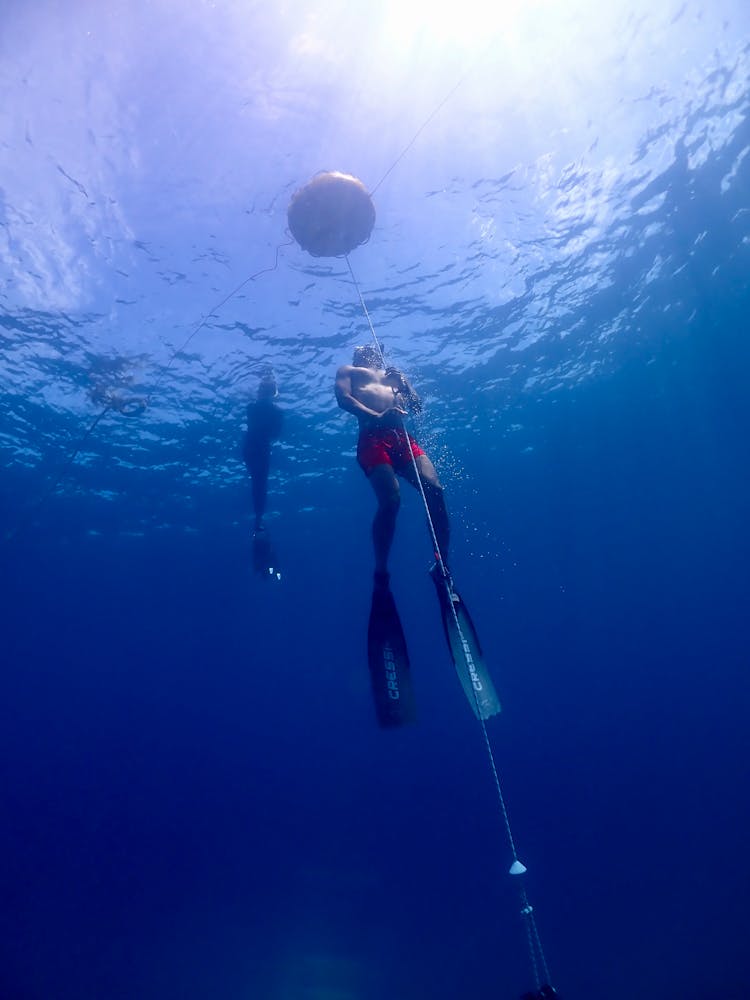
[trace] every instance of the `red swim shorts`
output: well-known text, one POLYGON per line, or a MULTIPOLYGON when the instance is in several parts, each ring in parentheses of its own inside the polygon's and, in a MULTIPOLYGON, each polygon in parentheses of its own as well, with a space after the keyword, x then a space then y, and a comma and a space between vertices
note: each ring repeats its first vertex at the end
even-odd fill
MULTIPOLYGON (((374 467, 384 464, 391 465, 397 472, 401 472, 412 464, 406 430, 391 428, 375 428, 362 430, 359 437, 357 449, 357 461, 368 476, 374 467)), ((408 439, 415 458, 425 454, 414 438, 409 434, 408 439)))

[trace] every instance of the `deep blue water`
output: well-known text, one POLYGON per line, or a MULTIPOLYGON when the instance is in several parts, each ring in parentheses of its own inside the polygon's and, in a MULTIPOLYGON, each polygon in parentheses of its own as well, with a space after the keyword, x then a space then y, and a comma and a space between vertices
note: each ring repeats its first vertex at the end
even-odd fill
MULTIPOLYGON (((416 495, 406 487, 393 559, 393 586, 410 647, 420 722, 399 733, 376 729, 364 651, 372 566, 370 490, 354 460, 355 428, 333 401, 333 374, 367 332, 346 267, 283 247, 278 266, 211 312, 246 276, 273 263, 290 193, 321 167, 352 169, 373 186, 466 67, 454 48, 431 58, 423 34, 410 64, 377 58, 377 31, 360 52, 315 47, 346 8, 342 32, 361 41, 364 14, 332 3, 265 10, 226 3, 182 11, 168 4, 113 7, 111 22, 83 3, 69 18, 53 4, 38 16, 12 4, 3 50, 2 355, 3 692, 0 701, 0 997, 12 1000, 203 1000, 512 1000, 533 985, 504 832, 480 731, 448 659, 428 568, 431 550, 416 495), (273 453, 269 524, 284 570, 278 587, 252 575, 250 487, 239 456, 245 409, 264 365, 275 367, 287 422, 273 453), (95 388, 150 402, 134 417, 111 412, 87 435, 102 405, 95 388)), ((539 62, 496 75, 484 52, 467 80, 375 195, 379 221, 370 243, 350 257, 375 325, 426 397, 418 434, 439 466, 453 520, 452 570, 477 624, 505 711, 487 725, 553 981, 565 1000, 745 1000, 749 995, 748 621, 750 368, 750 18, 741 4, 601 14, 570 14, 571 51, 593 32, 592 63, 555 63, 556 86, 544 87, 539 62)), ((517 30, 547 60, 552 27, 531 21, 517 30)))

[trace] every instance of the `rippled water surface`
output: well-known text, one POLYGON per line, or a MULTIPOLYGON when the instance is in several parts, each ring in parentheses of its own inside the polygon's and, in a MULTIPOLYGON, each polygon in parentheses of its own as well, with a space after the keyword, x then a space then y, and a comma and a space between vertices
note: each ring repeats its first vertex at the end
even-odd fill
MULTIPOLYGON (((345 431, 332 406, 331 373, 368 332, 344 262, 313 259, 287 240, 286 209, 291 193, 321 169, 343 169, 360 177, 375 192, 377 223, 370 243, 351 256, 355 273, 387 350, 431 393, 430 419, 470 424, 478 400, 495 430, 518 395, 536 396, 616 370, 632 352, 655 353, 664 337, 686 336, 699 315, 699 295, 729 288, 747 269, 747 19, 743 4, 617 7, 604 14, 586 6, 513 8, 461 44, 399 19, 386 4, 379 14, 353 4, 284 4, 275 15, 255 4, 117 4, 106 17, 95 5, 12 7, 3 44, 2 159, 3 444, 7 464, 29 471, 23 481, 30 494, 40 487, 39 468, 64 461, 108 398, 149 401, 132 419, 112 411, 78 456, 92 487, 116 503, 123 469, 160 471, 165 492, 175 485, 231 487, 242 473, 230 445, 261 366, 269 362, 310 436, 301 460, 313 471, 341 453, 345 431), (225 302, 246 277, 265 271, 225 302)), ((61 487, 76 490, 75 473, 61 487)))

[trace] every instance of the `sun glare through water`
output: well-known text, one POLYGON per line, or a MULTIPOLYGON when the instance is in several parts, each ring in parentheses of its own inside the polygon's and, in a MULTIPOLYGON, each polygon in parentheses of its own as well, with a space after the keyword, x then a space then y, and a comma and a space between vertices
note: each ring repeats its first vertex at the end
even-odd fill
POLYGON ((552 15, 556 9, 563 11, 572 5, 556 0, 501 0, 491 5, 484 0, 413 0, 405 3, 398 0, 388 0, 382 15, 384 34, 395 48, 404 48, 419 44, 449 45, 454 48, 475 52, 491 44, 496 37, 514 33, 523 21, 541 13, 552 15))

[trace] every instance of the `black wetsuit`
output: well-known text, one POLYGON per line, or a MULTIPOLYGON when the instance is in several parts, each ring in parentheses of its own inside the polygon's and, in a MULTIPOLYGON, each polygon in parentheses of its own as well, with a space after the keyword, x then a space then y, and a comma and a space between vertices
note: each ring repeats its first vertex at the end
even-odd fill
POLYGON ((247 430, 243 444, 243 457, 252 481, 252 491, 257 530, 260 526, 266 508, 267 486, 270 463, 270 452, 272 442, 280 437, 283 420, 283 414, 279 407, 270 399, 261 399, 247 405, 247 430))

